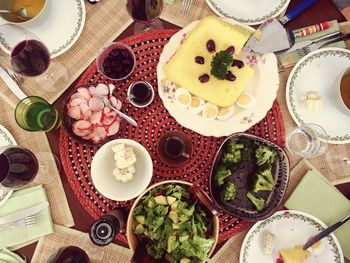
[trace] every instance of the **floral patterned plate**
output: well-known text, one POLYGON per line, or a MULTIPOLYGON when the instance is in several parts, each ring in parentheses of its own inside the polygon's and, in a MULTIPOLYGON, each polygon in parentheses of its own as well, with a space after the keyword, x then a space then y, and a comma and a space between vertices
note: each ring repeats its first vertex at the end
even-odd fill
MULTIPOLYGON (((20 26, 22 26, 38 36, 47 46, 51 54, 51 58, 57 57, 67 51, 78 39, 83 29, 86 15, 84 0, 48 0, 40 16, 32 21, 29 21, 20 26)), ((0 31, 0 46, 5 52, 9 54, 11 50, 6 39, 2 37, 0 31)), ((0 17, 0 25, 7 22, 0 17)))
MULTIPOLYGON (((213 136, 217 137, 226 136, 236 132, 243 132, 264 118, 276 98, 279 85, 279 77, 276 57, 273 53, 263 54, 248 52, 240 52, 247 54, 244 59, 254 70, 254 75, 252 79, 245 90, 252 94, 256 99, 257 103, 253 108, 244 110, 234 105, 234 112, 232 116, 226 120, 207 120, 203 118, 201 114, 193 114, 187 108, 183 108, 177 105, 175 101, 175 95, 176 85, 166 80, 163 71, 163 67, 176 51, 185 35, 195 27, 198 22, 196 20, 172 36, 169 42, 164 48, 159 60, 157 68, 158 88, 158 92, 162 100, 165 107, 169 112, 172 117, 174 117, 179 124, 200 134, 206 136, 213 136)), ((233 21, 229 19, 221 18, 230 23, 239 25, 253 32, 253 28, 233 21)))
MULTIPOLYGON (((249 231, 246 236, 243 243, 240 254, 240 263, 274 263, 279 257, 278 251, 283 248, 292 248, 298 245, 302 245, 312 236, 323 230, 327 227, 322 221, 306 213, 292 210, 286 210, 284 211, 279 211, 269 218, 265 220, 257 222, 249 231), (268 231, 275 235, 275 243, 271 256, 264 255, 262 248, 263 242, 263 236, 265 231, 268 231)), ((344 263, 344 257, 340 245, 334 234, 330 234, 330 235, 321 240, 321 244, 318 251, 317 249, 311 251, 311 256, 304 263, 344 263)))
POLYGON ((337 48, 323 48, 307 55, 296 64, 290 74, 287 82, 286 91, 286 98, 288 109, 295 122, 299 125, 305 123, 314 123, 324 128, 328 136, 328 142, 335 144, 344 144, 350 142, 350 120, 349 116, 341 111, 335 102, 335 95, 336 89, 335 84, 336 80, 344 70, 350 66, 350 51, 345 49, 337 48), (305 106, 301 99, 304 93, 309 90, 313 90, 318 92, 322 99, 322 105, 319 112, 311 112, 307 111, 305 106))
POLYGON ((280 15, 287 7, 290 1, 291 0, 226 0, 205 0, 209 6, 214 12, 220 16, 232 19, 239 22, 250 25, 257 25, 262 23, 266 21, 267 19, 276 17, 280 15))
MULTIPOLYGON (((15 145, 17 144, 13 136, 12 135, 5 127, 0 124, 0 147, 3 146, 11 145, 11 144, 15 145)), ((8 191, 3 189, 4 188, 0 188, 0 206, 6 202, 6 201, 12 193, 12 191, 8 191)))

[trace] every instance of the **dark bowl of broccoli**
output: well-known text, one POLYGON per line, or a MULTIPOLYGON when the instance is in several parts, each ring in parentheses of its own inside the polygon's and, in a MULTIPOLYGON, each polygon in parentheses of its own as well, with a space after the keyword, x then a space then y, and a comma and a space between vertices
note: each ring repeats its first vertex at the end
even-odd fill
POLYGON ((282 148, 275 144, 265 139, 246 133, 236 133, 226 138, 220 147, 214 160, 209 181, 210 193, 216 205, 225 212, 238 218, 252 221, 256 221, 264 219, 270 216, 277 210, 283 199, 287 186, 289 178, 289 170, 290 166, 288 156, 282 148))

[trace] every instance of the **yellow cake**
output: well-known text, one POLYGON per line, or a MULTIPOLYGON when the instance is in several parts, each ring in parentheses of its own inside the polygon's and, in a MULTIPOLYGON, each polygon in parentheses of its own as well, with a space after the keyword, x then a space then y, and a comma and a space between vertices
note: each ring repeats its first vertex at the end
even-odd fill
POLYGON ((294 248, 290 249, 281 249, 279 252, 284 262, 285 263, 302 263, 308 258, 312 255, 311 254, 309 251, 305 250, 304 251, 302 246, 295 246, 294 248))
POLYGON ((233 45, 235 49, 234 58, 238 59, 237 56, 250 35, 249 31, 237 25, 230 24, 217 17, 212 16, 203 18, 192 31, 190 31, 176 52, 163 68, 165 77, 173 82, 178 86, 183 87, 193 94, 207 101, 222 107, 227 107, 233 104, 246 87, 253 74, 253 70, 247 65, 240 69, 236 66, 228 68, 236 77, 235 81, 221 80, 210 74, 212 57, 215 55, 215 52, 209 52, 207 48, 207 41, 212 40, 215 42, 216 52, 224 50, 233 45), (204 74, 208 74, 210 78, 208 82, 202 83, 198 78, 204 74), (204 64, 199 64, 195 62, 195 56, 200 56, 204 58, 204 64))

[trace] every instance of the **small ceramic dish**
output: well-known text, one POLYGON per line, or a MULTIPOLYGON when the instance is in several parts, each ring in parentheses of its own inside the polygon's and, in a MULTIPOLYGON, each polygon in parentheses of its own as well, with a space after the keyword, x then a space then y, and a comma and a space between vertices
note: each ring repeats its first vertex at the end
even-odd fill
MULTIPOLYGON (((8 22, 14 24, 20 24, 22 25, 28 22, 31 22, 36 19, 42 14, 44 9, 45 9, 47 2, 47 0, 32 0, 31 2, 29 1, 22 1, 23 3, 23 8, 25 8, 27 12, 27 14, 29 18, 27 20, 23 20, 19 18, 12 14, 0 14, 0 17, 7 21, 8 22)), ((0 2, 0 9, 5 10, 16 11, 18 11, 13 9, 21 7, 14 4, 14 0, 3 0, 1 1, 0 2)))

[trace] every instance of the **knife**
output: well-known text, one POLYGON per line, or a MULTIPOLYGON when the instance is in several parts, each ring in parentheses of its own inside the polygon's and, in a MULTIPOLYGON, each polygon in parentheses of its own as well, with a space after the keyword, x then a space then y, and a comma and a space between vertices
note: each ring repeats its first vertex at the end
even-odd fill
POLYGON ((12 78, 9 74, 4 68, 0 66, 0 76, 6 84, 17 97, 21 100, 27 97, 28 97, 20 88, 18 85, 12 78))
POLYGON ((45 209, 49 206, 49 203, 47 202, 43 202, 28 208, 13 212, 13 213, 0 217, 0 225, 6 224, 11 222, 15 222, 19 220, 23 219, 27 217, 38 213, 45 209))
POLYGON ((289 11, 288 11, 286 15, 280 19, 273 18, 269 19, 262 24, 250 37, 245 45, 245 50, 247 49, 252 50, 256 52, 265 53, 281 51, 291 47, 295 43, 295 39, 293 33, 289 30, 285 29, 283 25, 296 17, 305 10, 309 7, 317 2, 317 0, 302 0, 302 1, 289 11))
POLYGON ((317 242, 327 236, 341 226, 350 220, 350 214, 349 214, 339 221, 322 231, 318 234, 310 239, 304 244, 303 249, 305 250, 310 247, 317 242))

